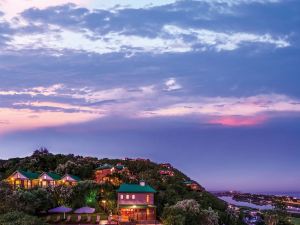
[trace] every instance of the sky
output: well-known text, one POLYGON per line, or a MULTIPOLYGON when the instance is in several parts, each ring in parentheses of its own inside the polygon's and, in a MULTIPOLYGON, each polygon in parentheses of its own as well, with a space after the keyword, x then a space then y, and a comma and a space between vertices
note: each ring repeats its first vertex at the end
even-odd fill
POLYGON ((38 147, 45 147, 54 153, 70 153, 89 156, 116 158, 135 157, 149 158, 156 162, 169 162, 209 190, 272 191, 300 191, 300 87, 300 2, 295 0, 111 0, 0 0, 0 159, 30 155, 38 147))

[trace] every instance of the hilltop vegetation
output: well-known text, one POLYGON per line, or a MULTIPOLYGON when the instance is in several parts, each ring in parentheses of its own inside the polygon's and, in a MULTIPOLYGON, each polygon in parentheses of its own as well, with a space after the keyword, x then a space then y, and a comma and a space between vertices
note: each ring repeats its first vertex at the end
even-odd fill
MULTIPOLYGON (((31 190, 20 190, 16 192, 11 190, 9 186, 3 182, 0 185, 0 200, 3 204, 0 208, 0 213, 6 213, 12 211, 21 211, 33 215, 38 215, 52 207, 58 206, 63 204, 74 208, 88 205, 96 207, 97 211, 116 212, 116 191, 118 184, 114 183, 98 184, 94 182, 94 170, 101 164, 108 163, 114 165, 121 163, 129 169, 131 175, 130 177, 126 174, 112 174, 110 178, 115 179, 121 182, 137 183, 141 178, 157 190, 155 202, 157 206, 157 213, 160 218, 165 218, 169 221, 172 221, 172 215, 180 209, 180 202, 192 199, 199 209, 199 214, 197 218, 202 218, 206 214, 217 218, 219 224, 225 224, 229 225, 242 224, 238 218, 230 214, 227 210, 227 205, 222 201, 204 190, 196 192, 190 189, 184 184, 184 180, 189 180, 190 178, 178 170, 173 167, 174 176, 168 176, 160 175, 161 165, 155 163, 148 160, 130 160, 108 159, 99 159, 91 157, 87 157, 59 154, 55 155, 50 153, 45 149, 41 149, 34 152, 32 156, 23 158, 16 158, 0 161, 0 171, 2 179, 7 178, 10 174, 19 169, 38 172, 55 172, 61 174, 69 173, 80 177, 83 181, 74 187, 66 187, 62 186, 46 188, 35 188, 31 190), (105 207, 100 203, 105 200, 105 207)), ((216 224, 213 220, 211 224, 216 224)), ((205 225, 210 225, 207 221, 205 225)))

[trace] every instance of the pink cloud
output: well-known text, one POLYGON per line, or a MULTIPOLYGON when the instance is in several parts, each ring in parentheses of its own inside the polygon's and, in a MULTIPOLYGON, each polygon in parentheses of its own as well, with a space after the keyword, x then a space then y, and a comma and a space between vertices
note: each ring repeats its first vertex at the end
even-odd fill
POLYGON ((91 0, 50 0, 52 1, 46 0, 0 0, 0 5, 1 11, 3 11, 4 12, 6 17, 11 18, 24 11, 30 8, 35 8, 44 9, 48 7, 66 4, 71 3, 78 5, 85 6, 89 4, 91 0))
POLYGON ((233 127, 244 126, 253 126, 258 125, 263 123, 268 119, 264 116, 245 117, 237 116, 223 116, 225 117, 220 117, 213 119, 212 119, 208 122, 211 124, 217 124, 225 126, 233 127))
POLYGON ((84 111, 74 112, 52 111, 36 111, 28 109, 21 109, 1 108, 0 113, 0 135, 16 131, 24 130, 28 130, 40 128, 51 127, 59 126, 67 124, 80 123, 85 122, 99 118, 103 116, 100 112, 88 112, 84 111))

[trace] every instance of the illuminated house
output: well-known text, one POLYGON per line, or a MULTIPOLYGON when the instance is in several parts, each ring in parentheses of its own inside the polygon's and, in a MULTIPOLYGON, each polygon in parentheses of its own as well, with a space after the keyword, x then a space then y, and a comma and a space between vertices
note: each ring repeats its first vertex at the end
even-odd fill
POLYGON ((14 189, 16 188, 20 188, 29 189, 37 186, 46 188, 47 187, 51 186, 64 185, 70 185, 74 186, 75 185, 80 181, 79 177, 73 175, 67 174, 62 177, 59 175, 55 173, 49 172, 37 173, 26 171, 18 170, 9 176, 6 180, 14 189))
POLYGON ((113 166, 109 164, 104 164, 98 167, 95 172, 95 180, 97 183, 101 183, 110 182, 116 184, 114 185, 119 185, 120 181, 116 178, 110 178, 109 176, 115 173, 123 174, 125 173, 129 175, 129 171, 125 166, 120 163, 119 163, 115 166, 113 166))
POLYGON ((162 169, 164 170, 160 170, 159 173, 161 175, 170 176, 174 176, 174 172, 172 170, 166 169, 162 169))
POLYGON ((63 176, 59 181, 60 184, 73 186, 77 185, 78 182, 82 180, 78 177, 73 175, 67 174, 63 176))
POLYGON ((45 172, 41 174, 38 179, 39 179, 39 186, 42 187, 46 188, 47 187, 52 186, 56 186, 60 183, 61 177, 61 176, 55 173, 49 172, 45 172))
POLYGON ((108 176, 112 174, 113 172, 113 166, 109 164, 104 164, 100 166, 96 169, 95 174, 95 180, 97 183, 101 183, 105 182, 109 180, 108 176))
POLYGON ((26 171, 18 170, 13 173, 13 174, 9 176, 6 180, 14 189, 19 188, 29 189, 31 188, 39 185, 39 179, 38 179, 40 175, 41 174, 37 173, 30 172, 26 171))
POLYGON ((203 191, 203 189, 198 183, 194 181, 188 180, 189 181, 184 181, 184 184, 191 189, 195 191, 203 191))
POLYGON ((118 195, 118 210, 120 217, 121 222, 131 221, 133 220, 135 221, 152 222, 156 220, 156 207, 154 204, 154 195, 156 192, 150 185, 146 185, 144 181, 141 181, 140 184, 122 184, 117 191, 118 195))
POLYGON ((160 164, 160 166, 165 168, 169 170, 173 169, 172 165, 169 163, 164 163, 160 164))

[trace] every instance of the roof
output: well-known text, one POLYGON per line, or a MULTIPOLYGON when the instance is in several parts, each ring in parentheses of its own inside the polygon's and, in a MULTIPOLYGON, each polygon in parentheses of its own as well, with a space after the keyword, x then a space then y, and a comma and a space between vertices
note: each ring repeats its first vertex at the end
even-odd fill
POLYGON ((16 171, 22 174, 22 175, 31 180, 35 179, 39 179, 38 178, 40 175, 40 173, 36 173, 28 171, 18 170, 16 171))
POLYGON ((113 168, 113 166, 109 164, 106 163, 101 165, 96 169, 98 170, 109 169, 113 168))
POLYGON ((151 187, 152 186, 147 185, 143 186, 136 184, 122 184, 117 191, 119 193, 156 193, 156 190, 151 187))
POLYGON ((60 180, 61 178, 62 177, 58 174, 50 172, 45 173, 50 177, 55 180, 60 180))
POLYGON ((81 179, 77 176, 69 174, 68 174, 70 177, 77 181, 81 181, 81 179))
POLYGON ((194 182, 190 180, 186 181, 184 181, 184 184, 193 184, 194 182))
POLYGON ((113 168, 116 168, 118 170, 123 170, 125 167, 122 165, 117 165, 113 168))

